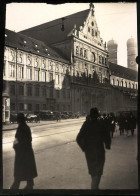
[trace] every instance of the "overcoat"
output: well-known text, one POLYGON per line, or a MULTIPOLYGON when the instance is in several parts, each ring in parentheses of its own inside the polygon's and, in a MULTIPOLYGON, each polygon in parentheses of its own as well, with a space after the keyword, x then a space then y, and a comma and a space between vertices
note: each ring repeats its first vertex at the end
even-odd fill
POLYGON ((103 124, 99 119, 92 119, 84 122, 83 126, 81 128, 79 133, 76 138, 77 142, 82 149, 85 153, 87 163, 89 174, 93 175, 91 176, 102 175, 103 171, 104 164, 105 160, 105 151, 104 144, 107 149, 110 149, 111 141, 110 135, 103 124))
POLYGON ((21 181, 28 180, 35 178, 37 176, 37 172, 35 160, 34 153, 32 147, 32 140, 31 131, 29 127, 26 123, 22 123, 18 125, 17 131, 15 137, 16 138, 18 142, 17 144, 13 146, 15 150, 15 156, 14 173, 14 177, 19 180, 21 181))

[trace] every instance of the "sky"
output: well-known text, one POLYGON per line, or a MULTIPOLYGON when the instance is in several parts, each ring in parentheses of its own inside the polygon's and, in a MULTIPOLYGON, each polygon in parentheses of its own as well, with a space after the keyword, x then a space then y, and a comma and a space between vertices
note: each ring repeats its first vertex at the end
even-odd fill
MULTIPOLYGON (((122 66, 127 67, 127 49, 126 44, 128 39, 132 37, 135 38, 137 44, 137 18, 136 3, 94 3, 95 11, 95 16, 100 33, 100 35, 105 43, 112 39, 116 41, 118 45, 118 64, 122 66)), ((55 5, 51 4, 41 3, 9 3, 6 8, 6 28, 13 31, 17 32, 37 25, 45 23, 49 21, 69 15, 83 10, 89 9, 89 3, 68 3, 55 5)))

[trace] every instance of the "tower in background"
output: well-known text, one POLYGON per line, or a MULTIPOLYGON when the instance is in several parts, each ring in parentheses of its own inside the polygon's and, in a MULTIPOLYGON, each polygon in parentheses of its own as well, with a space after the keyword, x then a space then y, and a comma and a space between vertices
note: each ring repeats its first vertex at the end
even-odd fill
POLYGON ((118 45, 113 39, 109 41, 108 40, 107 46, 109 54, 108 61, 113 63, 116 64, 117 64, 117 51, 118 45))
POLYGON ((127 67, 133 70, 138 71, 137 63, 136 62, 137 50, 137 46, 134 38, 131 37, 131 38, 127 40, 127 67))

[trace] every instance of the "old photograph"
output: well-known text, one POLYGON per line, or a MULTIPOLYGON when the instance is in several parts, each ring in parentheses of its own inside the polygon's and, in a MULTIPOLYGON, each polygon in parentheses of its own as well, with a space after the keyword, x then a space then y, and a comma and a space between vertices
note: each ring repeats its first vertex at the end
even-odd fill
POLYGON ((75 190, 129 190, 138 189, 138 172, 137 131, 138 127, 137 118, 138 84, 138 65, 135 60, 138 55, 137 24, 137 3, 133 2, 103 3, 92 3, 65 3, 59 4, 37 3, 7 3, 6 8, 5 41, 4 48, 3 83, 2 102, 2 132, 3 138, 2 142, 3 158, 3 189, 7 189, 16 191, 21 190, 52 190, 56 189, 75 190))

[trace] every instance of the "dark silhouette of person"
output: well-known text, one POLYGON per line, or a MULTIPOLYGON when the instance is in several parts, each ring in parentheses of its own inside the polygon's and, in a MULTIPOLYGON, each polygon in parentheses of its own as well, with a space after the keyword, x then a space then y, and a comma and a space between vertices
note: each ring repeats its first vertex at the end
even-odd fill
POLYGON ((91 176, 92 180, 91 185, 91 189, 98 189, 101 177, 103 173, 103 169, 105 161, 105 146, 106 148, 106 149, 110 149, 111 143, 111 138, 109 132, 105 127, 103 122, 99 117, 99 113, 97 108, 92 108, 90 111, 90 118, 84 122, 77 136, 76 140, 81 149, 85 152, 85 155, 87 163, 89 173, 91 176))
POLYGON ((120 132, 120 135, 124 135, 125 122, 125 118, 121 112, 120 115, 118 119, 119 128, 120 132))
POLYGON ((32 147, 32 140, 31 131, 28 125, 26 124, 24 115, 23 113, 19 113, 17 116, 18 127, 15 136, 15 141, 13 147, 15 151, 15 155, 14 172, 14 181, 10 189, 19 189, 20 183, 22 181, 27 181, 27 184, 25 188, 23 189, 33 189, 34 183, 33 178, 37 177, 37 172, 34 154, 32 147))
POLYGON ((136 119, 132 112, 130 112, 129 119, 129 125, 131 132, 132 137, 134 135, 134 131, 136 128, 136 119))

